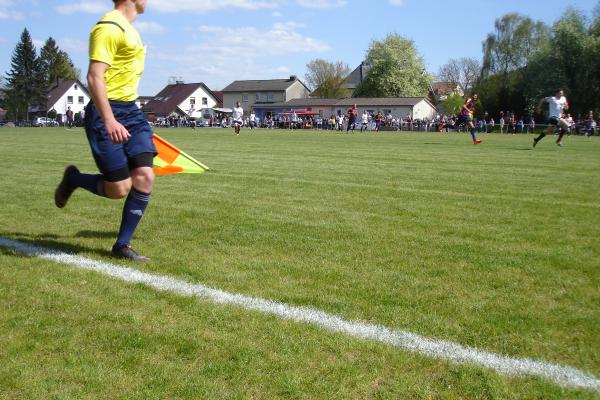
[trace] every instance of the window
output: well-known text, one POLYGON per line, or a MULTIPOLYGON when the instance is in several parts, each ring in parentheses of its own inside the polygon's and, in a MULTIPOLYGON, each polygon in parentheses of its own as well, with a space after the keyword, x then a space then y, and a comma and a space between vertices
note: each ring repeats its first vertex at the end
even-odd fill
POLYGON ((242 97, 242 102, 248 103, 246 102, 248 102, 248 98, 249 98, 248 94, 243 94, 242 97))
POLYGON ((78 104, 84 104, 84 96, 78 96, 78 104))
POLYGON ((190 97, 190 106, 194 106, 196 104, 195 99, 195 97, 190 97))
POLYGON ((78 86, 76 83, 74 86, 74 90, 78 90, 78 86))
POLYGON ((203 97, 202 100, 202 105, 204 106, 208 106, 208 99, 207 97, 203 97))
POLYGON ((267 101, 269 102, 273 102, 273 93, 268 93, 267 96, 267 101))
POLYGON ((73 104, 73 96, 67 96, 67 104, 73 104))
POLYGON ((255 96, 255 102, 259 102, 260 100, 261 95, 260 93, 256 93, 255 96))

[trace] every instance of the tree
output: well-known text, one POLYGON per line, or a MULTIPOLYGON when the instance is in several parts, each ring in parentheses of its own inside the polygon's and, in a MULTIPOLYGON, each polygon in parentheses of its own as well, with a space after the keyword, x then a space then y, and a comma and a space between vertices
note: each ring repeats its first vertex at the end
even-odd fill
POLYGON ((440 67, 438 74, 438 79, 442 81, 459 83, 466 91, 472 89, 481 74, 481 64, 476 58, 470 58, 465 57, 458 59, 450 59, 447 63, 440 67))
POLYGON ((370 67, 369 71, 363 81, 355 90, 354 96, 379 97, 415 97, 426 96, 431 86, 431 77, 426 72, 423 60, 418 54, 412 41, 395 34, 390 34, 382 41, 372 41, 366 57, 366 62, 370 67))
POLYGON ((446 115, 452 115, 456 114, 461 110, 464 103, 464 98, 457 93, 454 93, 447 97, 447 98, 443 103, 444 107, 444 111, 446 115))
POLYGON ((483 78, 493 74, 506 74, 509 72, 526 66, 529 56, 539 49, 542 45, 549 37, 549 28, 542 22, 536 22, 529 18, 516 13, 510 13, 495 21, 495 32, 489 34, 483 44, 483 49, 484 55, 482 72, 483 78))
POLYGON ((338 98, 349 97, 350 93, 343 85, 346 78, 350 72, 348 65, 340 61, 332 63, 322 59, 315 59, 307 64, 307 72, 305 76, 308 86, 315 91, 315 95, 321 98, 338 98))
POLYGON ((37 58, 35 46, 27 29, 24 29, 20 41, 16 46, 11 59, 11 71, 7 73, 7 80, 6 99, 8 108, 11 116, 15 119, 29 119, 29 107, 33 104, 39 104, 44 101, 45 84, 39 62, 37 58))
POLYGON ((559 87, 564 88, 569 99, 572 113, 583 113, 600 107, 600 67, 598 61, 600 57, 600 31, 595 30, 600 24, 600 16, 588 24, 585 15, 574 9, 568 9, 562 17, 553 25, 551 38, 546 46, 540 51, 530 58, 526 81, 526 93, 532 99, 553 94, 559 87))
POLYGON ((59 49, 54 39, 50 36, 45 43, 40 52, 40 66, 41 68, 48 87, 50 86, 59 79, 80 79, 80 73, 74 66, 70 58, 67 53, 59 49))

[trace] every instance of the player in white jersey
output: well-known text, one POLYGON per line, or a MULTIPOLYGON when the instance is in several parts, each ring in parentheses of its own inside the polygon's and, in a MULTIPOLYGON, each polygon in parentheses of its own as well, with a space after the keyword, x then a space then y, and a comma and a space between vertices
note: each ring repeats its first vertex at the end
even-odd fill
POLYGON ((551 134, 555 127, 559 125, 560 131, 559 136, 556 142, 557 146, 562 146, 562 136, 569 130, 569 125, 564 116, 564 111, 569 109, 569 105, 562 89, 559 89, 554 96, 541 99, 537 109, 539 114, 541 110, 541 106, 544 102, 548 102, 549 106, 549 114, 548 127, 545 132, 542 132, 538 137, 533 140, 533 147, 535 147, 540 140, 547 135, 551 134))
POLYGON ((233 124, 236 135, 239 135, 240 131, 240 127, 242 126, 243 122, 243 117, 244 111, 240 104, 239 100, 233 109, 232 114, 233 124))

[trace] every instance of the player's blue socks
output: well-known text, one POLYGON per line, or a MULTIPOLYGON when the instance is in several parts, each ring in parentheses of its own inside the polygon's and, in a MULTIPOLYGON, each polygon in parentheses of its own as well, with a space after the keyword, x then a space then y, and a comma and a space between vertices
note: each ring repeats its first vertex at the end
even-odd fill
POLYGON ((69 181, 71 185, 78 188, 82 188, 96 195, 100 196, 105 197, 104 190, 104 183, 103 176, 100 174, 95 175, 78 173, 69 177, 69 181))
POLYGON ((471 132, 472 140, 475 141, 477 140, 476 135, 476 128, 472 128, 470 132, 471 132))
POLYGON ((117 249, 129 245, 130 241, 142 217, 150 199, 150 193, 144 193, 132 188, 125 202, 122 214, 122 219, 118 237, 113 249, 117 249))

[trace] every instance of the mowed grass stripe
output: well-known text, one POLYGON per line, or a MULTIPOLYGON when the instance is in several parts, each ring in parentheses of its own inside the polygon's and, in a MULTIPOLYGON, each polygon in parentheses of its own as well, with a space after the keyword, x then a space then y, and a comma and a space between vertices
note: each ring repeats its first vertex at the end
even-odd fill
POLYGON ((201 298, 219 304, 232 304, 248 310, 257 311, 297 322, 309 323, 333 332, 342 333, 358 338, 378 341, 406 350, 415 351, 427 356, 459 363, 470 363, 493 369, 500 373, 513 376, 528 375, 540 376, 566 387, 590 389, 600 392, 600 380, 590 374, 570 367, 555 365, 541 361, 504 357, 472 348, 464 347, 448 341, 436 341, 405 331, 394 331, 382 326, 344 320, 338 316, 314 309, 291 306, 278 302, 231 293, 198 284, 193 284, 167 276, 149 274, 131 268, 120 266, 30 245, 0 237, 0 247, 8 248, 21 253, 96 272, 131 283, 140 283, 161 291, 166 291, 186 296, 201 298))
MULTIPOLYGON (((136 248, 154 258, 145 270, 239 293, 322 310, 350 320, 360 320, 517 358, 541 359, 600 375, 599 298, 600 216, 595 207, 600 188, 592 183, 600 179, 599 141, 571 137, 563 149, 548 141, 532 152, 514 149, 529 147, 531 136, 485 136, 485 147, 472 147, 467 136, 413 133, 349 136, 336 134, 260 132, 250 137, 245 130, 238 139, 223 130, 161 130, 165 137, 216 171, 198 176, 179 175, 157 179, 153 199, 133 242, 136 248), (384 168, 359 162, 347 168, 365 152, 382 154, 384 168), (331 154, 332 160, 314 159, 303 168, 305 155, 331 154), (489 173, 489 164, 503 167, 489 173), (524 171, 535 170, 530 180, 524 171), (424 159, 422 168, 413 159, 424 159)), ((78 190, 65 210, 55 210, 51 195, 66 163, 71 160, 89 172, 95 171, 85 139, 80 133, 19 129, 0 132, 0 141, 10 140, 10 145, 0 147, 0 198, 1 236, 71 252, 95 259, 106 257, 117 230, 122 203, 97 198, 78 190), (40 147, 45 158, 54 161, 35 162, 40 147), (13 159, 16 147, 22 159, 13 159)), ((536 392, 532 397, 550 397, 536 392)))

